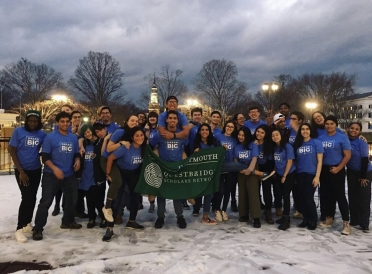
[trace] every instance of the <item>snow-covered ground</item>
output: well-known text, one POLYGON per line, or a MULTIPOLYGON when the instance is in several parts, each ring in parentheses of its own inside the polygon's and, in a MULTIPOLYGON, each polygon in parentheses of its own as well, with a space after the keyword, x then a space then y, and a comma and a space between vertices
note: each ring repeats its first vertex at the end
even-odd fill
MULTIPOLYGON (((342 222, 339 213, 336 217, 336 223, 332 229, 319 229, 312 231, 295 227, 301 221, 292 219, 291 228, 286 231, 277 230, 277 225, 268 225, 262 220, 262 229, 254 229, 251 224, 238 222, 238 214, 229 212, 231 220, 215 226, 205 226, 200 223, 200 217, 192 217, 192 210, 183 211, 188 225, 183 231, 176 226, 176 221, 171 200, 167 201, 167 214, 165 226, 160 230, 153 227, 157 213, 148 213, 148 202, 144 199, 145 210, 140 210, 137 221, 146 227, 144 231, 128 231, 124 227, 128 217, 128 211, 126 211, 124 225, 114 227, 115 235, 111 242, 102 242, 101 238, 105 230, 100 228, 86 229, 86 220, 76 219, 84 227, 80 230, 60 230, 61 214, 55 217, 50 214, 44 232, 44 240, 36 242, 32 240, 30 234, 28 243, 17 243, 14 236, 20 199, 20 193, 13 175, 0 176, 0 262, 15 261, 46 261, 56 268, 51 273, 213 273, 260 273, 265 269, 264 273, 372 273, 372 233, 364 233, 354 228, 349 236, 341 236, 342 222)), ((26 273, 36 273, 39 271, 30 271, 26 273)), ((40 198, 41 189, 38 194, 40 198)))

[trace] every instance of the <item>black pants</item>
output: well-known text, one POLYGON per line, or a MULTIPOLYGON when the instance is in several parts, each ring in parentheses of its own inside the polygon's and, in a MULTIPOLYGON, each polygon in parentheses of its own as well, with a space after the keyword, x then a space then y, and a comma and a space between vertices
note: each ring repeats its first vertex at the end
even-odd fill
POLYGON ((105 219, 102 210, 104 203, 106 187, 106 182, 100 182, 102 183, 91 186, 89 190, 85 191, 87 203, 88 213, 89 219, 96 219, 97 216, 96 211, 97 209, 99 217, 103 220, 105 219))
POLYGON ((293 188, 293 186, 295 179, 295 172, 290 172, 286 177, 286 179, 284 183, 281 182, 282 176, 276 174, 275 181, 276 185, 279 187, 281 196, 280 200, 283 199, 283 206, 284 204, 283 211, 283 215, 289 215, 290 211, 290 194, 293 188))
POLYGON ((62 209, 64 209, 64 200, 62 196, 62 191, 63 190, 59 189, 56 194, 55 197, 55 208, 59 208, 58 209, 60 208, 60 203, 62 198, 62 209))
POLYGON ((336 205, 337 201, 339 208, 343 221, 349 221, 349 208, 345 193, 345 167, 336 174, 332 174, 330 171, 330 166, 326 165, 323 165, 320 178, 320 182, 321 186, 320 189, 321 203, 325 204, 321 208, 322 214, 326 217, 334 217, 335 213, 336 205))
MULTIPOLYGON (((129 189, 130 197, 130 203, 129 207, 130 213, 129 220, 135 221, 138 211, 138 207, 140 200, 140 194, 133 191, 135 188, 139 179, 141 169, 140 167, 134 170, 125 170, 120 168, 120 171, 122 179, 122 183, 117 193, 116 199, 113 202, 112 208, 113 212, 113 217, 115 218, 120 210, 120 205, 123 198, 125 186, 127 185, 129 189)), ((108 224, 109 227, 114 227, 114 222, 108 224)))
POLYGON ((29 170, 24 170, 27 175, 29 179, 29 186, 24 186, 21 182, 19 177, 20 173, 17 168, 15 170, 15 177, 21 192, 22 198, 19 208, 18 219, 17 230, 21 229, 29 223, 31 223, 36 202, 36 197, 38 189, 40 184, 41 174, 41 169, 33 170, 27 171, 29 170))
POLYGON ((311 225, 316 225, 318 220, 316 205, 314 199, 314 195, 316 188, 312 184, 315 175, 307 173, 297 173, 297 177, 296 177, 298 189, 298 194, 301 201, 298 205, 298 209, 303 215, 303 221, 306 222, 313 224, 311 225))
POLYGON ((215 193, 212 200, 212 208, 214 211, 217 210, 221 210, 221 203, 223 199, 222 211, 226 211, 228 203, 229 203, 232 184, 236 184, 237 180, 237 178, 236 173, 231 172, 231 173, 224 174, 220 175, 220 183, 219 192, 215 193))
POLYGON ((369 181, 367 186, 362 186, 359 180, 360 176, 360 172, 347 168, 348 193, 350 213, 350 223, 354 225, 359 225, 362 227, 368 227, 369 225, 370 212, 371 194, 372 171, 367 172, 367 180, 369 181))
POLYGON ((78 213, 84 213, 85 211, 85 203, 84 199, 86 196, 86 191, 85 191, 81 189, 79 189, 78 192, 78 197, 75 210, 77 214, 78 213))

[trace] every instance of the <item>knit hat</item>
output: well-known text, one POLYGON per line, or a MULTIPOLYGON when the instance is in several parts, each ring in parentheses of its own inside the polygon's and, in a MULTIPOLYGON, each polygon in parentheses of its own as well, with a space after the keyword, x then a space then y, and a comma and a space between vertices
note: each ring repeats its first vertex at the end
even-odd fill
POLYGON ((94 130, 100 130, 106 127, 107 126, 103 123, 104 122, 100 120, 96 120, 93 125, 94 130))
POLYGON ((28 110, 26 113, 26 117, 33 116, 35 116, 41 119, 41 113, 39 111, 35 110, 28 110))
POLYGON ((328 122, 326 121, 329 120, 333 121, 336 125, 337 127, 338 125, 337 117, 333 115, 330 115, 326 117, 324 123, 328 122))

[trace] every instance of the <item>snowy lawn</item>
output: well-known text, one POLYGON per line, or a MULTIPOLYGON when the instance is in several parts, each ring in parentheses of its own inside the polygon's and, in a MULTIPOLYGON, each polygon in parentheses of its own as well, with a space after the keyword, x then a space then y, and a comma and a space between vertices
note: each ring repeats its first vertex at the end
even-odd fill
MULTIPOLYGON (((13 175, 0 176, 0 185, 2 190, 0 194, 0 262, 19 261, 49 262, 55 268, 52 273, 178 273, 272 273, 372 273, 372 233, 365 233, 354 228, 349 236, 341 236, 342 221, 338 212, 333 229, 318 229, 311 231, 295 227, 301 221, 291 218, 291 228, 286 231, 277 230, 277 225, 267 225, 262 218, 262 227, 258 229, 253 228, 251 223, 238 223, 238 213, 228 212, 231 220, 214 226, 205 226, 200 223, 201 217, 192 217, 192 209, 183 211, 188 225, 186 229, 181 230, 176 225, 176 219, 171 200, 167 201, 167 214, 164 229, 155 229, 153 226, 156 219, 156 213, 148 213, 148 201, 144 198, 144 210, 139 211, 137 222, 145 226, 145 230, 140 232, 124 229, 129 213, 125 211, 124 225, 114 227, 115 235, 111 242, 101 242, 105 229, 97 228, 88 230, 86 226, 87 220, 75 219, 84 226, 81 230, 60 230, 61 214, 55 217, 50 214, 44 232, 44 240, 36 242, 28 235, 29 241, 23 244, 17 243, 14 236, 20 199, 20 192, 13 175)), ((29 271, 26 273, 38 273, 38 271, 29 271)), ((41 189, 38 194, 40 199, 41 189)), ((53 210, 53 204, 49 212, 53 210)))

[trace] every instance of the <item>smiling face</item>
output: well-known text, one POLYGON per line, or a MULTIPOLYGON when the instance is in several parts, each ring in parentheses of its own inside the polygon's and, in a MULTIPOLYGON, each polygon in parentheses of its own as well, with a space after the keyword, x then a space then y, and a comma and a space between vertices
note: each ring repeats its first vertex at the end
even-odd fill
POLYGON ((279 131, 275 130, 272 132, 272 139, 275 144, 279 145, 281 140, 281 135, 279 131))
POLYGON ((65 118, 60 118, 58 122, 56 122, 57 125, 59 130, 64 131, 62 132, 67 132, 70 124, 70 119, 67 117, 63 117, 65 118))
POLYGON ((81 114, 77 112, 73 114, 72 117, 71 121, 73 125, 77 126, 80 125, 82 116, 81 115, 81 114))
POLYGON ((243 114, 238 114, 237 119, 237 121, 236 121, 240 126, 244 126, 245 118, 243 114))
POLYGON ((100 116, 100 120, 101 120, 106 123, 106 124, 110 122, 111 118, 111 115, 110 110, 106 109, 102 109, 104 110, 101 110, 100 116))
POLYGON ((31 131, 36 130, 37 126, 38 128, 39 121, 38 117, 34 116, 29 116, 27 120, 27 125, 30 130, 31 131))
POLYGON ((92 140, 93 136, 93 134, 91 130, 89 129, 87 129, 84 134, 84 137, 89 140, 92 140))
POLYGON ((265 137, 266 133, 262 128, 258 128, 256 131, 256 136, 257 140, 263 140, 265 137))
POLYGON ((217 125, 221 122, 221 118, 219 114, 216 113, 212 115, 211 118, 211 123, 215 125, 217 125))
POLYGON ((303 125, 301 128, 301 132, 300 130, 302 137, 306 140, 310 138, 311 129, 310 131, 310 129, 307 125, 303 125))
POLYGON ((166 106, 168 109, 169 110, 177 110, 178 106, 178 102, 174 99, 170 99, 166 104, 166 106))
POLYGON ((348 129, 348 133, 349 137, 351 137, 353 139, 357 138, 357 136, 358 138, 361 132, 361 129, 359 124, 354 123, 350 125, 348 129))
POLYGON ((155 125, 157 122, 157 117, 153 116, 152 116, 148 118, 149 122, 151 125, 155 125))
POLYGON ((200 135, 202 139, 205 139, 209 136, 210 132, 208 127, 206 126, 202 126, 200 129, 200 135))
POLYGON ((260 116, 260 111, 259 113, 258 109, 254 109, 250 110, 248 114, 250 118, 253 122, 258 121, 260 116))
POLYGON ((245 139, 245 136, 244 131, 240 130, 239 129, 238 135, 238 139, 240 143, 244 143, 245 139))
POLYGON ((142 145, 144 141, 144 134, 142 130, 139 130, 135 132, 133 136, 133 143, 138 146, 142 145))
POLYGON ((167 119, 166 122, 168 123, 168 127, 171 128, 175 128, 178 122, 178 116, 176 114, 170 113, 172 114, 169 114, 167 119))
POLYGON ((286 118, 289 114, 290 110, 288 107, 289 106, 283 105, 281 105, 279 111, 279 112, 285 116, 286 118))
POLYGON ((225 127, 225 135, 230 136, 232 134, 235 129, 235 127, 233 123, 227 123, 225 127))
POLYGON ((325 128, 328 134, 331 134, 336 132, 336 128, 337 126, 335 122, 331 120, 327 120, 325 123, 325 128))
POLYGON ((96 129, 95 132, 95 134, 100 138, 104 138, 106 136, 107 132, 106 126, 105 128, 99 129, 100 130, 96 129))
POLYGON ((317 125, 324 125, 324 119, 323 114, 322 116, 319 112, 315 112, 314 114, 313 112, 312 118, 317 125))
POLYGON ((131 116, 130 116, 127 122, 127 124, 129 128, 134 128, 132 127, 138 126, 138 120, 137 116, 133 115, 131 116))

